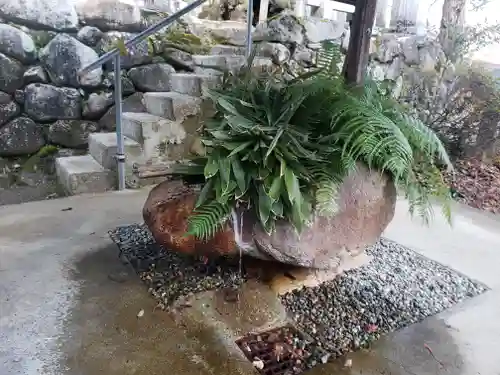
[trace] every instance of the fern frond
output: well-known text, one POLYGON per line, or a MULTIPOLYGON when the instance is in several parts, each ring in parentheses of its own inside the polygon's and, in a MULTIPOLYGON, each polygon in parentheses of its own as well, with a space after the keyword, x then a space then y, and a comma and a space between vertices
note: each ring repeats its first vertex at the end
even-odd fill
POLYGON ((331 216, 338 212, 338 201, 340 188, 345 177, 349 172, 350 169, 345 167, 339 155, 337 157, 333 157, 331 162, 327 165, 307 164, 308 171, 311 175, 311 180, 314 187, 314 200, 316 212, 323 216, 331 216))
POLYGON ((451 204, 452 200, 449 188, 444 181, 441 171, 436 166, 421 159, 416 162, 408 176, 408 179, 404 181, 399 181, 399 186, 404 191, 409 203, 409 210, 411 215, 417 215, 422 219, 425 224, 429 223, 434 215, 434 211, 433 207, 435 203, 440 203, 442 214, 451 225, 451 204))
POLYGON ((316 182, 316 189, 315 196, 316 210, 320 215, 329 216, 333 215, 337 213, 339 208, 337 202, 338 202, 340 186, 343 181, 335 176, 325 175, 316 182))
POLYGON ((424 124, 421 120, 416 117, 410 116, 404 113, 401 113, 395 117, 395 122, 406 136, 416 151, 421 152, 431 158, 431 160, 436 160, 436 159, 445 164, 448 169, 453 169, 452 164, 447 152, 443 144, 435 132, 429 127, 424 124))
POLYGON ((338 133, 344 145, 342 150, 343 158, 356 160, 363 159, 369 167, 385 169, 397 178, 408 171, 413 162, 413 150, 405 135, 397 125, 389 118, 372 106, 368 105, 352 95, 348 95, 344 98, 339 99, 332 110, 332 130, 338 133))
POLYGON ((342 54, 339 45, 331 41, 324 41, 320 50, 317 55, 317 59, 316 64, 321 70, 321 75, 326 76, 334 77, 340 75, 340 70, 338 66, 342 58, 342 54))
POLYGON ((215 235, 216 232, 221 229, 226 222, 230 214, 232 205, 230 203, 222 204, 216 201, 212 201, 202 205, 194 210, 193 214, 189 217, 187 234, 206 241, 215 235))

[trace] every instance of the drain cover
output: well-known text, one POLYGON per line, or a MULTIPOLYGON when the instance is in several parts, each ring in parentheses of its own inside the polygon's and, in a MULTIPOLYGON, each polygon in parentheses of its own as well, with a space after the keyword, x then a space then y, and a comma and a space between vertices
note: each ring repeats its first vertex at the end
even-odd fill
POLYGON ((325 351, 317 346, 293 325, 286 326, 260 333, 252 333, 236 341, 236 343, 246 356, 253 364, 256 369, 263 375, 291 375, 298 374, 314 366, 319 363, 327 363, 329 354, 325 351))

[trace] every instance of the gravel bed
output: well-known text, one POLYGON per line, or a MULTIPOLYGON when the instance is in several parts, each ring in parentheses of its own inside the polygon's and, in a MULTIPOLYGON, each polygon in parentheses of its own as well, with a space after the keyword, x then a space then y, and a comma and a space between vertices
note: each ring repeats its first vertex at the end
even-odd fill
POLYGON ((223 288, 237 288, 245 281, 245 273, 240 268, 239 263, 223 258, 207 261, 165 250, 162 246, 156 244, 148 228, 143 224, 132 225, 119 227, 109 233, 111 238, 119 247, 121 259, 131 264, 144 282, 148 285, 150 293, 159 300, 159 306, 166 308, 180 297, 200 292, 223 288))
MULTIPOLYGON (((307 288, 282 295, 282 302, 299 328, 314 339, 318 345, 329 352, 333 358, 361 347, 365 347, 385 333, 397 330, 443 311, 466 299, 480 294, 488 290, 486 286, 398 244, 382 238, 378 243, 366 250, 374 259, 367 265, 348 272, 334 280, 315 288, 307 288)), ((109 233, 119 248, 121 257, 132 265, 149 287, 149 291, 159 300, 162 307, 167 307, 179 297, 198 292, 222 288, 237 288, 248 278, 237 262, 222 258, 205 263, 201 260, 168 251, 157 245, 145 225, 132 225, 117 228, 109 233)))
POLYGON ((487 286, 474 281, 451 269, 420 255, 415 252, 389 240, 381 239, 378 243, 366 250, 374 259, 367 265, 347 272, 339 278, 315 288, 306 288, 283 295, 281 300, 298 326, 317 340, 323 348, 332 353, 334 358, 349 351, 368 346, 382 334, 400 329, 443 311, 466 299, 480 294, 488 290, 487 286))

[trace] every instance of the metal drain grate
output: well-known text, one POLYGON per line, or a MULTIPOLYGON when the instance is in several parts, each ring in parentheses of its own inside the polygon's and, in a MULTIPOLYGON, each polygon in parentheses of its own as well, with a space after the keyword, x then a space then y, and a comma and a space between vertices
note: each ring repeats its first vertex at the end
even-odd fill
POLYGON ((263 375, 294 375, 299 374, 319 363, 327 363, 329 354, 325 351, 317 346, 293 325, 286 326, 260 333, 252 333, 236 341, 236 343, 246 356, 253 364, 256 369, 263 375))

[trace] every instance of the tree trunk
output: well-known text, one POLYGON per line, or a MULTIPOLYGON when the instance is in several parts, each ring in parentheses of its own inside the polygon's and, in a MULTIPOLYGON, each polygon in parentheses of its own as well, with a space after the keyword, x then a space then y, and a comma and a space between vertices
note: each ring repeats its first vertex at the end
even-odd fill
POLYGON ((450 61, 455 62, 461 57, 461 46, 457 45, 462 42, 465 23, 466 0, 444 0, 442 16, 439 37, 439 41, 447 57, 450 61))

